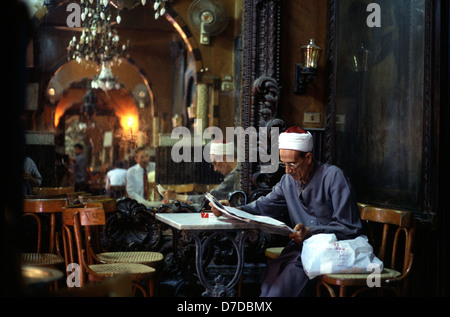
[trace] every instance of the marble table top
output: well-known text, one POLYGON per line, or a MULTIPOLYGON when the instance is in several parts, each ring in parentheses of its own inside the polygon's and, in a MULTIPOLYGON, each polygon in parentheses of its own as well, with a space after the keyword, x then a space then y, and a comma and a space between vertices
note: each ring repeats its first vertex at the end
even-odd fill
POLYGON ((208 213, 208 218, 203 218, 201 213, 156 213, 155 215, 156 219, 167 224, 176 229, 181 230, 193 231, 210 230, 224 230, 247 229, 261 228, 261 225, 254 223, 249 223, 234 219, 229 219, 223 216, 218 218, 213 215, 213 213, 208 213))

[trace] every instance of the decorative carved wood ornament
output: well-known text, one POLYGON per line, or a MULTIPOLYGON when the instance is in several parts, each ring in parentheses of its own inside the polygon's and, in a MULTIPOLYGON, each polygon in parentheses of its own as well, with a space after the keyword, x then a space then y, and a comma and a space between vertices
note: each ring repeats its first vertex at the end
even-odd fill
MULTIPOLYGON (((279 97, 280 69, 281 10, 281 0, 244 0, 243 71, 242 77, 243 81, 242 94, 242 127, 246 129, 253 126, 258 132, 258 127, 267 127, 269 132, 271 127, 285 128, 285 123, 277 117, 277 113, 279 97)), ((241 189, 248 194, 265 183, 257 180, 261 163, 245 162, 242 164, 241 189)), ((245 151, 248 158, 249 145, 246 139, 245 151)))

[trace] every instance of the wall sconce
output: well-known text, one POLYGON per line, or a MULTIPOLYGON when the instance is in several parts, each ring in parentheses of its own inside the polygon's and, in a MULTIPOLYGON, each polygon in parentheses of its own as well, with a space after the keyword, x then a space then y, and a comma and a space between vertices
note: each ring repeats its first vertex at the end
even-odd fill
POLYGON ((317 66, 322 50, 320 47, 315 44, 315 39, 310 39, 309 44, 301 47, 302 55, 303 59, 303 63, 295 63, 294 84, 294 93, 298 95, 306 94, 308 84, 312 82, 317 75, 317 66))

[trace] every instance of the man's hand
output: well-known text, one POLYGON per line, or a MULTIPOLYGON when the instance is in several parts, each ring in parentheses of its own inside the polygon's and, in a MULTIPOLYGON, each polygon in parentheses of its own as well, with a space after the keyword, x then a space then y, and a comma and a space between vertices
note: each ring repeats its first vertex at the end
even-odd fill
MULTIPOLYGON (((209 205, 211 208, 211 210, 216 217, 220 217, 222 214, 222 212, 214 207, 212 203, 209 203, 209 205)), ((230 204, 228 200, 220 200, 219 202, 224 206, 230 206, 230 204)))
POLYGON ((296 225, 294 229, 297 232, 289 234, 289 238, 296 243, 301 245, 303 242, 305 240, 311 236, 310 230, 309 227, 305 226, 301 223, 300 223, 296 225))

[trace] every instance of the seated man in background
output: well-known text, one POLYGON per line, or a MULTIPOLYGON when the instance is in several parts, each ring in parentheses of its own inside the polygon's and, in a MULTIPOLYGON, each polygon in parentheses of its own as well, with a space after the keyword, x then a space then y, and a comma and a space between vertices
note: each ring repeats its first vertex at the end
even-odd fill
MULTIPOLYGON (((211 190, 210 193, 219 200, 227 198, 228 194, 237 190, 240 185, 240 165, 236 160, 236 154, 234 142, 227 142, 223 139, 218 139, 211 144, 210 151, 210 158, 215 172, 218 172, 224 176, 223 181, 216 188, 211 190)), ((168 190, 163 193, 164 199, 169 200, 176 200, 193 202, 202 205, 206 198, 204 195, 178 195, 173 191, 168 191, 168 190)))
POLYGON ((127 170, 125 168, 124 170, 124 165, 122 161, 117 161, 114 165, 114 169, 108 171, 106 175, 106 182, 105 186, 106 194, 109 195, 111 194, 111 187, 125 187, 126 183, 127 170))
POLYGON ((32 195, 33 193, 32 188, 41 186, 42 181, 42 177, 34 161, 29 157, 25 157, 24 164, 24 181, 23 185, 24 191, 23 191, 25 195, 32 195))
POLYGON ((126 189, 128 197, 136 200, 136 201, 145 205, 148 205, 149 201, 151 198, 151 189, 149 186, 148 178, 150 173, 155 171, 155 163, 150 161, 150 157, 145 148, 140 147, 135 150, 135 159, 137 163, 131 167, 127 170, 126 179, 126 189))
MULTIPOLYGON (((279 145, 280 165, 284 167, 286 173, 267 196, 261 197, 255 201, 242 207, 246 212, 277 218, 287 209, 292 223, 297 224, 294 229, 295 233, 290 234, 291 240, 279 256, 268 264, 262 278, 261 291, 261 296, 274 297, 294 297, 306 295, 309 279, 303 269, 301 255, 303 241, 312 235, 320 233, 334 233, 338 239, 352 239, 361 234, 362 228, 355 196, 350 184, 340 169, 332 165, 320 163, 312 159, 313 141, 312 136, 299 127, 293 127, 279 135, 279 145)), ((212 207, 212 211, 216 216, 220 216, 221 212, 212 207)))

